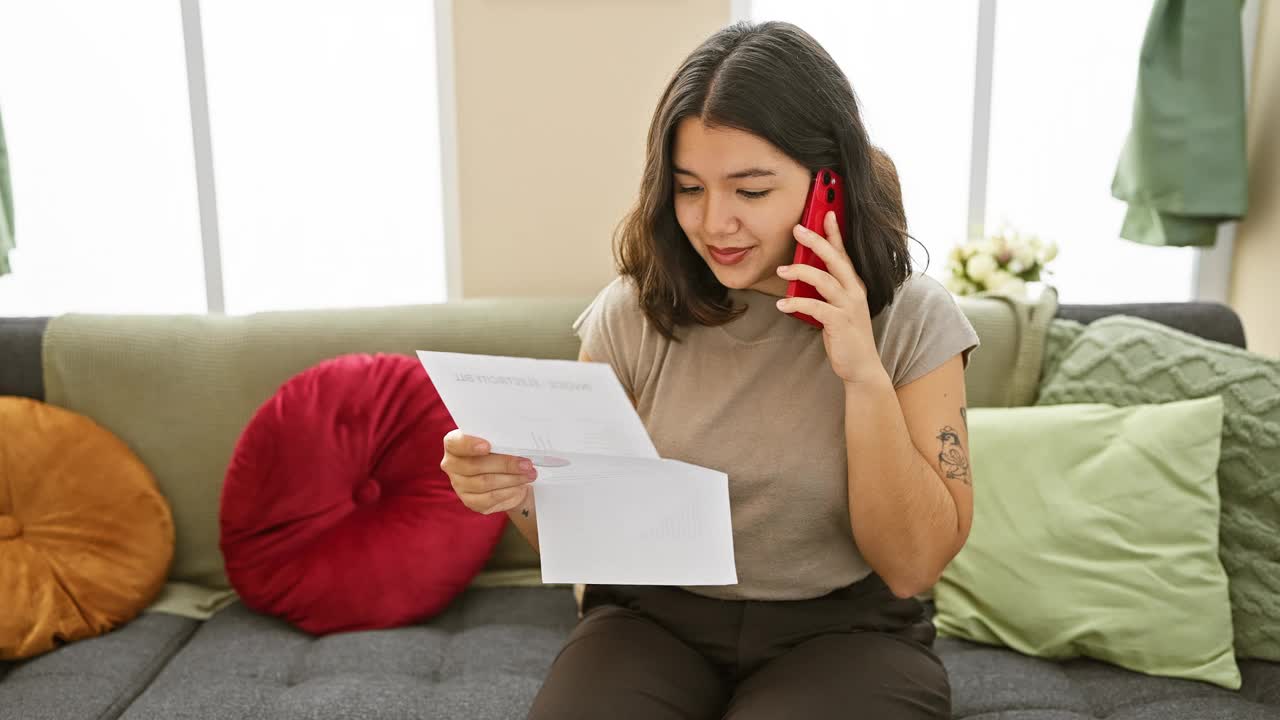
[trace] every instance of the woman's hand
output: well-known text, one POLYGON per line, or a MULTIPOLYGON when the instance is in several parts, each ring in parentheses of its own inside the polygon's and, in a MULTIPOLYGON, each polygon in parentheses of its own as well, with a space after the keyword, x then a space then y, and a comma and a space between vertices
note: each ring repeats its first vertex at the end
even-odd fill
POLYGON ((824 218, 825 238, 797 224, 792 233, 800 243, 812 249, 827 266, 826 271, 804 264, 780 266, 777 273, 784 279, 794 279, 810 284, 821 294, 825 301, 809 298, 783 298, 776 303, 783 312, 803 312, 822 323, 824 344, 831 367, 847 386, 883 379, 886 374, 874 341, 864 285, 845 249, 834 212, 829 211, 824 218))
POLYGON ((439 466, 448 474, 453 488, 466 507, 476 512, 487 514, 510 510, 522 504, 530 490, 529 485, 536 477, 536 471, 528 459, 515 456, 491 453, 489 444, 481 438, 464 435, 460 429, 455 429, 444 435, 444 456, 439 466))

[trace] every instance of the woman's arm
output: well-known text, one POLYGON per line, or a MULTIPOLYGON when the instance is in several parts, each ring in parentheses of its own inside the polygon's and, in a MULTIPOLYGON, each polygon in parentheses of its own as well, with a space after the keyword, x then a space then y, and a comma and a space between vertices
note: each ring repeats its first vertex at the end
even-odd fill
POLYGON ((972 494, 969 483, 964 405, 963 357, 959 353, 940 367, 897 390, 880 360, 868 307, 866 287, 847 254, 834 212, 824 215, 825 236, 797 224, 793 232, 797 242, 815 251, 828 267, 825 272, 805 263, 778 267, 782 278, 801 280, 817 288, 824 298, 781 298, 777 305, 783 312, 804 312, 822 323, 824 344, 833 372, 844 382, 849 514, 854 537, 865 560, 899 597, 911 596, 931 586, 967 538, 972 512, 972 494))
POLYGON ((540 552, 538 541, 537 522, 532 489, 530 489, 520 506, 507 511, 508 517, 536 552, 540 552))
POLYGON ((848 457, 849 512, 855 539, 864 558, 898 597, 909 597, 930 588, 967 539, 972 519, 973 499, 968 453, 968 438, 962 356, 958 354, 937 369, 895 391, 887 372, 880 381, 846 385, 846 437, 848 457))

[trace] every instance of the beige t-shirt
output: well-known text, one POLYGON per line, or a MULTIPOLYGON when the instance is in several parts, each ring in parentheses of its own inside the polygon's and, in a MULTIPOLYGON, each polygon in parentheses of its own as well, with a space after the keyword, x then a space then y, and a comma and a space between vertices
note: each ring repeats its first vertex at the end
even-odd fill
MULTIPOLYGON (((757 291, 729 289, 734 305, 748 305, 747 312, 723 326, 682 326, 675 331, 682 342, 669 342, 650 323, 640 308, 634 282, 621 276, 606 286, 572 324, 590 360, 609 363, 637 404, 637 410, 660 455, 725 472, 728 478, 738 584, 726 586, 690 586, 685 589, 705 596, 730 599, 780 600, 813 598, 860 580, 871 572, 854 542, 848 508, 846 445, 844 435, 845 402, 841 382, 829 365, 820 330, 777 310, 774 297, 757 291)), ((980 344, 977 334, 948 291, 930 276, 915 273, 899 289, 892 303, 871 321, 877 349, 895 388, 907 384, 961 352, 967 367, 969 352, 980 344)))

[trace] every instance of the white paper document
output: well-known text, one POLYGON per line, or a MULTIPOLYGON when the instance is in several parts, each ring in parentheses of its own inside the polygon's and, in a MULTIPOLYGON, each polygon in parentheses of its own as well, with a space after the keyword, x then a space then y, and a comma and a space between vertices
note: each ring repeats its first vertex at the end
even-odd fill
POLYGON ((611 366, 606 363, 421 351, 417 355, 461 431, 490 441, 493 452, 531 458, 539 473, 532 486, 536 507, 543 582, 552 583, 688 585, 723 585, 737 583, 726 473, 660 457, 611 366))

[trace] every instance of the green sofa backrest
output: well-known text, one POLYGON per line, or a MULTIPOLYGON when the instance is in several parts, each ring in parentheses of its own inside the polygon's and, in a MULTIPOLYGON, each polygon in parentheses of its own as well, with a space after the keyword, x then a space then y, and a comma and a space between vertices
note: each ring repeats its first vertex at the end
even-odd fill
MULTIPOLYGON (((550 299, 473 299, 435 305, 266 313, 244 316, 121 316, 69 314, 51 320, 44 339, 44 377, 48 402, 89 416, 122 438, 152 470, 172 509, 176 527, 176 552, 169 579, 211 588, 229 587, 218 548, 218 507, 222 480, 239 433, 257 408, 288 378, 320 361, 346 353, 411 353, 425 350, 567 359, 577 358, 579 343, 570 326, 591 297, 550 299)), ((996 298, 962 298, 959 302, 981 337, 982 347, 972 355, 966 382, 970 406, 1021 405, 1033 402, 1046 326, 1055 309, 1051 302, 1027 305, 996 298)), ((537 558, 520 537, 510 530, 489 564, 490 570, 536 569, 537 558)))

